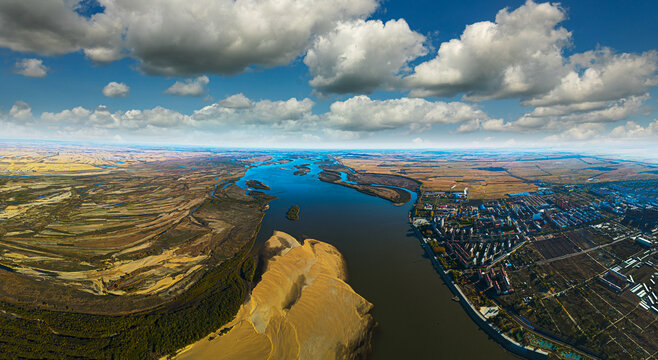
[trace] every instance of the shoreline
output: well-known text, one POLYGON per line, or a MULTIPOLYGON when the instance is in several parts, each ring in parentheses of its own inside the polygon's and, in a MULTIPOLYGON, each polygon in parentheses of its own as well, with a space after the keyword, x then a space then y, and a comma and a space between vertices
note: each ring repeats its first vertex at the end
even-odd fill
POLYGON ((459 287, 450 277, 438 260, 415 226, 411 225, 422 247, 430 258, 434 268, 440 275, 445 285, 449 288, 453 295, 457 297, 459 302, 469 316, 478 326, 482 330, 494 340, 507 350, 517 355, 528 359, 541 360, 549 358, 549 353, 537 348, 523 345, 504 334, 492 324, 478 311, 459 287))

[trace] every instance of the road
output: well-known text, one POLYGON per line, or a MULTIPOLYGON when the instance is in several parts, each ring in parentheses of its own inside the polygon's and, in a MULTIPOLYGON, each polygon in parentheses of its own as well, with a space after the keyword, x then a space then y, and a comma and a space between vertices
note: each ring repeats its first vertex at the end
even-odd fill
POLYGON ((637 235, 636 233, 632 235, 628 235, 621 238, 608 243, 593 247, 579 252, 571 253, 564 255, 548 259, 537 261, 536 264, 541 265, 547 264, 557 260, 561 260, 580 255, 603 248, 609 246, 613 245, 617 243, 625 240, 633 236, 637 235))

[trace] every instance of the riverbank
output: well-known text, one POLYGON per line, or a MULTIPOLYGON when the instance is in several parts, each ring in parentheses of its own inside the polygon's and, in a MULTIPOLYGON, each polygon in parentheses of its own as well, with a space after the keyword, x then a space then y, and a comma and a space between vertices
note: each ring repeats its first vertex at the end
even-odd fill
POLYGON ((356 293, 346 282, 346 271, 344 259, 334 246, 316 240, 308 239, 302 244, 286 233, 276 231, 264 245, 263 252, 266 261, 265 270, 260 281, 253 290, 250 298, 240 309, 234 320, 198 342, 187 347, 177 355, 176 359, 194 359, 203 358, 224 359, 304 358, 321 359, 363 359, 370 351, 370 344, 375 323, 370 311, 373 305, 356 293))
POLYGON ((483 332, 451 298, 450 292, 432 267, 408 223, 408 214, 417 197, 416 193, 410 193, 412 199, 403 206, 394 206, 391 202, 359 192, 347 187, 319 181, 318 176, 323 170, 319 167, 328 163, 323 156, 298 159, 284 165, 266 165, 251 168, 237 184, 242 188, 249 179, 264 181, 273 189, 268 193, 279 198, 272 201, 262 224, 255 246, 260 247, 279 229, 299 239, 313 238, 329 242, 339 250, 348 265, 350 286, 359 294, 375 305, 371 312, 377 322, 372 341, 372 353, 367 357, 372 360, 425 359, 436 357, 439 350, 441 358, 486 358, 492 360, 508 360, 512 355, 483 332), (304 210, 300 221, 286 221, 286 213, 293 205, 298 205, 304 210), (295 165, 310 164, 311 172, 305 176, 294 176, 295 165))
POLYGON ((549 354, 543 350, 524 345, 519 343, 503 333, 486 319, 477 309, 445 270, 430 247, 415 226, 414 229, 422 246, 437 272, 439 273, 445 284, 457 298, 464 309, 471 319, 486 333, 506 349, 515 354, 530 359, 548 359, 549 354))

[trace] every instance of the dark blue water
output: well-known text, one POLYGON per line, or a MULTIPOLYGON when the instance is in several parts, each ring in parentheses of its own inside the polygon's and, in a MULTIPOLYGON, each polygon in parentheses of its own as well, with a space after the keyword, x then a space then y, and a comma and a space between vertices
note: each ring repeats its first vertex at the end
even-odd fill
POLYGON ((319 159, 297 159, 290 163, 259 166, 249 169, 246 174, 237 184, 246 189, 245 180, 260 180, 273 190, 264 191, 279 198, 271 202, 262 224, 257 243, 262 244, 277 230, 283 231, 299 239, 312 238, 335 245, 346 259, 349 276, 348 282, 356 292, 374 304, 373 316, 379 324, 374 333, 372 359, 508 359, 514 357, 491 339, 473 323, 458 303, 451 300, 452 295, 432 267, 408 223, 408 213, 417 195, 405 206, 397 207, 388 201, 363 194, 346 187, 322 182, 316 178, 320 170, 317 165, 311 165, 311 172, 304 176, 293 175, 295 165, 312 163, 319 159), (300 222, 287 221, 286 213, 292 205, 300 205, 300 222))

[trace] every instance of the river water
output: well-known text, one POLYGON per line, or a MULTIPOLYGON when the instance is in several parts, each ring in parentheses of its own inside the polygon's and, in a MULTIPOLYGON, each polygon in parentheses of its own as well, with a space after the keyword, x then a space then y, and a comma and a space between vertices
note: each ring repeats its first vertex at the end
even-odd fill
POLYGON ((451 300, 452 295, 433 268, 408 222, 408 214, 416 197, 415 193, 411 203, 397 207, 388 201, 360 193, 347 187, 323 182, 316 178, 321 170, 314 163, 321 158, 298 159, 286 164, 262 165, 251 168, 237 184, 246 189, 245 180, 260 180, 272 189, 266 192, 279 198, 271 202, 263 220, 256 245, 264 243, 275 230, 283 231, 299 239, 312 238, 332 244, 342 253, 347 263, 349 277, 348 282, 356 292, 374 304, 373 315, 378 324, 375 330, 371 359, 507 359, 516 358, 487 336, 466 314, 460 304, 451 300), (287 221, 286 213, 292 205, 300 205, 300 222, 287 221), (303 176, 293 175, 294 165, 311 164, 311 172, 303 176))

